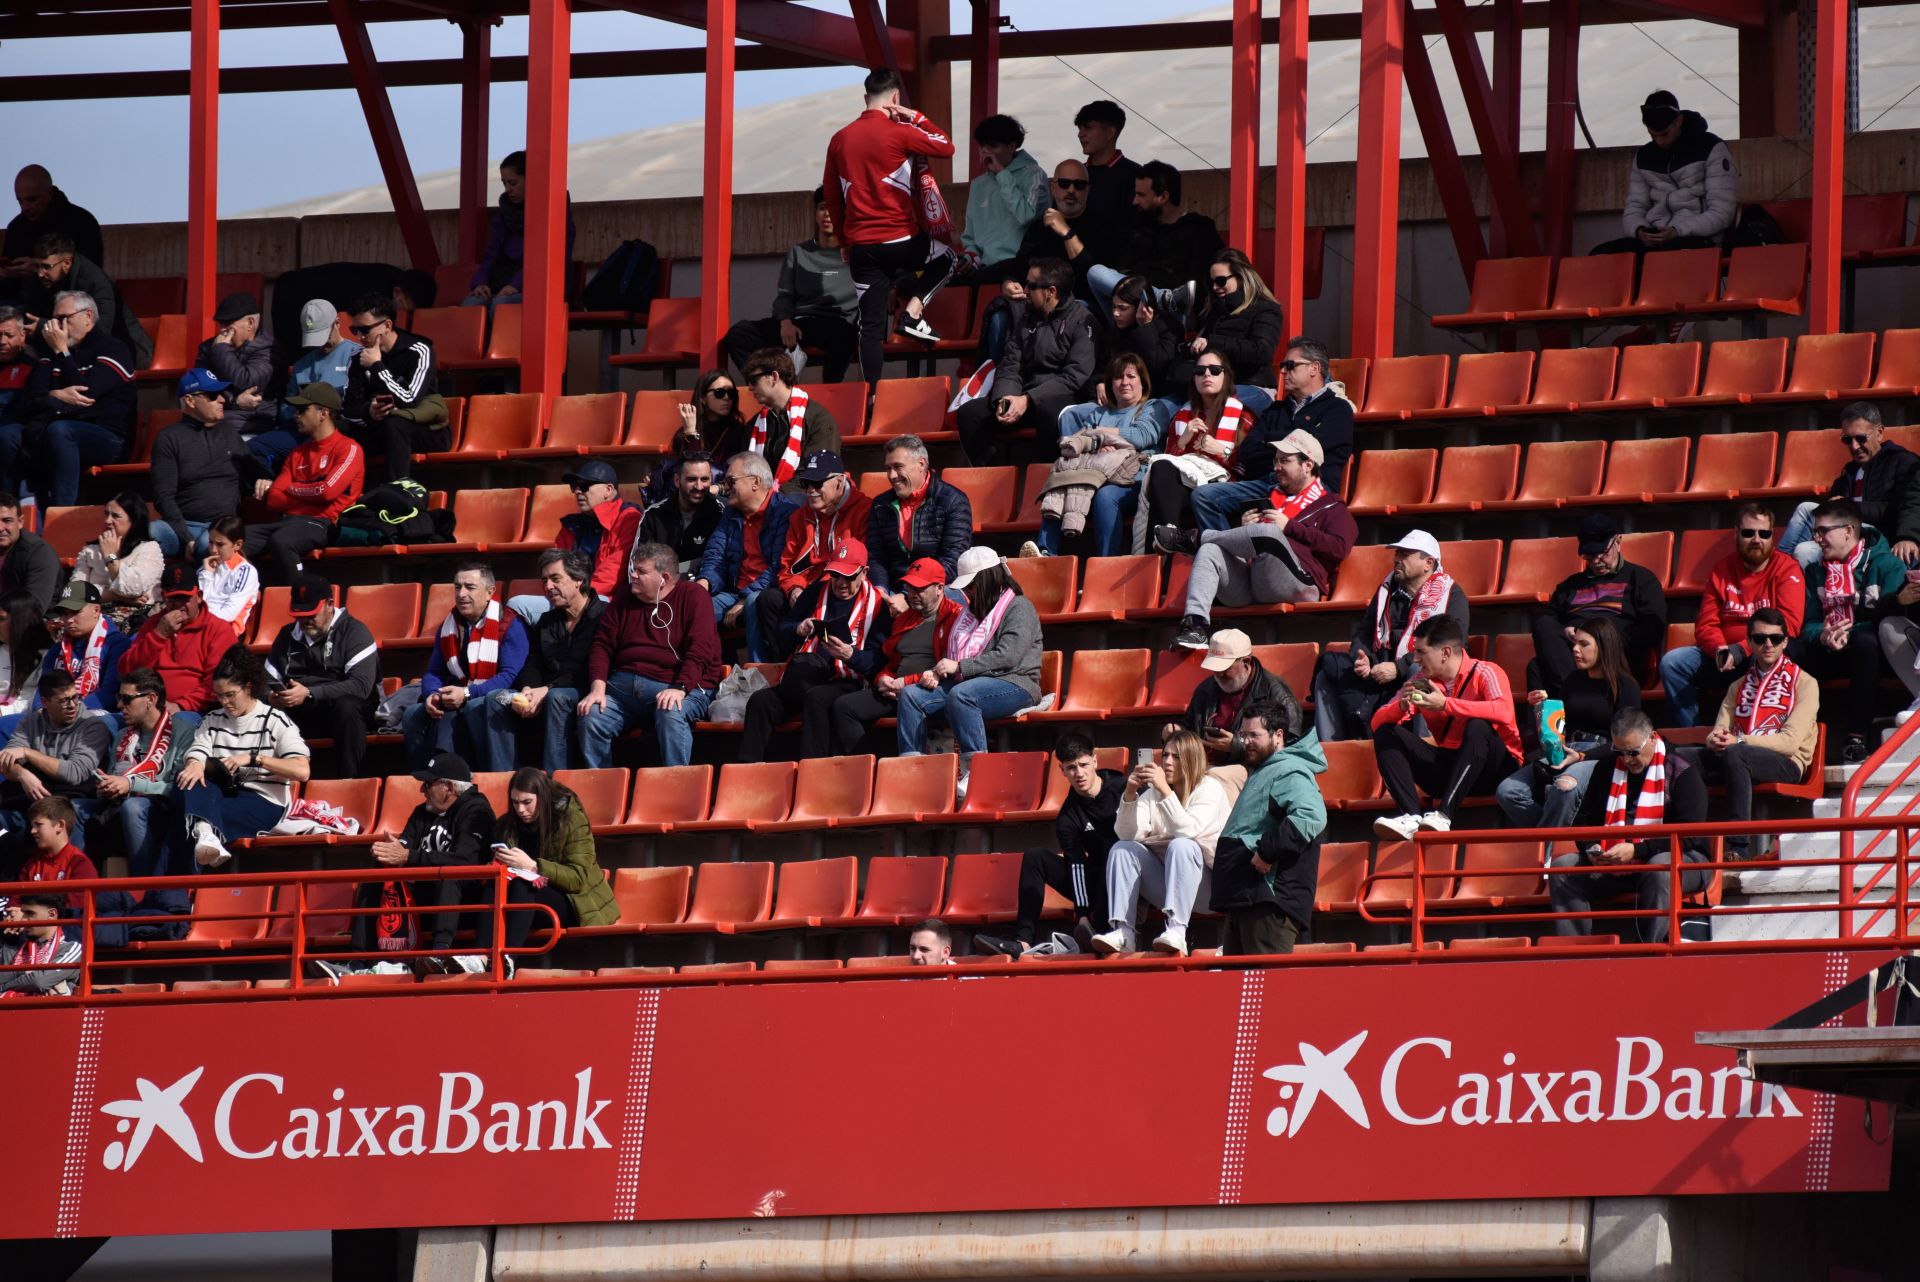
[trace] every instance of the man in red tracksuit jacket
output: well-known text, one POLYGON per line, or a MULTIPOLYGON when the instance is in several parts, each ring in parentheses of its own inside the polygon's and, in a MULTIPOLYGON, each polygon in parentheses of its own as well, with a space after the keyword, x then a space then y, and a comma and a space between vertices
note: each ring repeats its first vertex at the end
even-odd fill
POLYGON ((1458 621, 1443 613, 1423 621, 1414 631, 1413 656, 1420 669, 1395 698, 1379 708, 1372 720, 1374 751, 1383 782, 1400 814, 1376 818, 1374 832, 1387 840, 1407 841, 1419 830, 1449 831, 1456 810, 1468 796, 1490 794, 1523 760, 1513 696, 1500 666, 1466 656, 1466 637, 1458 621), (1435 808, 1423 813, 1418 809, 1421 789, 1434 799, 1435 808), (1423 718, 1432 742, 1420 737, 1414 724, 1416 717, 1423 718))
POLYGON ((339 390, 325 383, 310 383, 284 402, 296 411, 295 422, 303 440, 288 456, 264 498, 268 508, 281 518, 272 522, 248 524, 243 555, 259 564, 261 551, 271 552, 280 582, 291 583, 300 572, 303 557, 330 542, 338 516, 359 499, 364 483, 365 457, 360 445, 338 428, 344 404, 339 390))
POLYGON ((1774 515, 1763 506, 1749 503, 1739 509, 1734 547, 1712 569, 1697 615, 1694 644, 1668 650, 1659 661, 1660 679, 1680 726, 1699 725, 1701 703, 1710 691, 1715 694, 1709 710, 1718 710, 1719 693, 1743 674, 1751 657, 1746 645, 1748 623, 1756 610, 1767 607, 1780 610, 1786 619, 1788 636, 1798 636, 1803 623, 1806 594, 1804 572, 1790 550, 1780 551, 1774 515))
POLYGON ((823 177, 824 198, 844 244, 858 299, 861 367, 868 384, 880 377, 893 279, 916 272, 898 327, 902 334, 931 344, 939 338, 922 317, 923 306, 950 278, 956 261, 948 245, 930 238, 920 224, 912 157, 953 157, 953 141, 925 116, 900 104, 901 84, 895 72, 873 70, 865 79, 866 110, 830 139, 823 177))

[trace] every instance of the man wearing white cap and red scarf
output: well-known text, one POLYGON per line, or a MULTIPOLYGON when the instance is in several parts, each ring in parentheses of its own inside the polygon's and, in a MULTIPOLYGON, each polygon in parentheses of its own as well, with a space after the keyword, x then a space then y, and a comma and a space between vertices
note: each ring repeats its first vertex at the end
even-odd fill
MULTIPOLYGON (((1744 676, 1730 688, 1703 748, 1689 750, 1709 783, 1726 783, 1725 818, 1736 822, 1749 820, 1754 782, 1801 782, 1811 762, 1816 741, 1820 691, 1818 682, 1786 656, 1791 635, 1783 612, 1768 606, 1754 612, 1749 621, 1746 641, 1753 658, 1744 676)), ((1725 841, 1728 858, 1743 858, 1751 847, 1748 836, 1732 836, 1725 841)))
POLYGON ((1439 545, 1432 534, 1415 528, 1393 544, 1394 566, 1375 592, 1370 609, 1357 620, 1347 652, 1329 650, 1320 657, 1313 680, 1316 728, 1321 741, 1367 737, 1372 714, 1384 703, 1391 700, 1414 671, 1413 632, 1426 619, 1443 613, 1455 620, 1465 632, 1469 627, 1469 603, 1465 590, 1457 586, 1444 569, 1439 545))
POLYGON ((1845 678, 1849 684, 1829 725, 1844 737, 1839 756, 1847 763, 1864 762, 1869 752, 1867 735, 1876 712, 1885 701, 1877 687, 1884 666, 1878 624, 1906 583, 1906 566, 1893 555, 1880 532, 1864 528, 1860 508, 1846 499, 1824 502, 1813 514, 1813 535, 1822 559, 1806 569, 1806 607, 1800 635, 1789 642, 1789 657, 1818 681, 1845 678))
POLYGON ((768 742, 779 724, 799 712, 802 722, 799 759, 833 756, 832 707, 838 699, 863 688, 882 663, 891 620, 884 593, 868 581, 866 549, 860 542, 841 543, 825 563, 822 578, 804 590, 778 628, 779 652, 786 657, 786 666, 777 686, 755 692, 746 704, 739 762, 765 761, 768 742))
POLYGON ((795 477, 807 457, 819 453, 840 451, 840 431, 830 411, 813 401, 805 389, 795 385, 796 372, 789 354, 778 348, 764 348, 752 354, 743 369, 743 377, 762 408, 748 425, 748 449, 764 457, 773 473, 775 488, 798 502, 804 494, 795 477))
MULTIPOLYGON (((1587 913, 1596 901, 1636 895, 1638 909, 1659 914, 1632 919, 1633 935, 1641 942, 1664 942, 1668 937, 1672 882, 1670 838, 1634 839, 1632 829, 1649 825, 1699 823, 1707 819, 1703 776, 1688 754, 1676 752, 1654 731, 1651 720, 1641 708, 1620 712, 1612 722, 1609 748, 1598 755, 1594 777, 1573 819, 1573 826, 1619 829, 1618 838, 1580 844, 1578 852, 1553 858, 1553 869, 1642 867, 1639 872, 1597 872, 1549 875, 1549 890, 1554 912, 1587 913)), ((1591 919, 1563 919, 1553 922, 1557 935, 1594 934, 1591 919)), ((1688 868, 1681 873, 1683 892, 1692 895, 1706 887, 1707 872, 1688 868)), ((1682 863, 1703 862, 1707 857, 1703 845, 1683 844, 1682 863)), ((1625 918, 1606 922, 1604 932, 1627 935, 1625 918)))
POLYGON ((461 751, 478 756, 486 752, 484 709, 486 696, 497 690, 513 690, 529 651, 527 632, 516 615, 497 598, 495 574, 486 562, 472 561, 461 564, 454 577, 454 605, 437 631, 427 670, 421 681, 421 701, 406 713, 404 727, 408 761, 419 768, 437 752, 461 751))

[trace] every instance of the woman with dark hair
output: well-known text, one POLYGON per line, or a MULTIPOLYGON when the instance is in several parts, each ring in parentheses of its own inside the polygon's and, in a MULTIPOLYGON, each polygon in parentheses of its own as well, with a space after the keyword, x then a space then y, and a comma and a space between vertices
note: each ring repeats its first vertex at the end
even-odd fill
POLYGON ((897 737, 900 756, 926 753, 928 721, 943 714, 954 735, 960 761, 962 793, 971 755, 986 749, 986 721, 1010 716, 1039 701, 1042 633, 1036 609, 1024 595, 998 552, 977 545, 960 554, 951 588, 964 595, 967 608, 947 633, 944 657, 899 692, 897 737))
POLYGON ((1197 362, 1210 352, 1227 360, 1247 382, 1234 391, 1255 413, 1265 408, 1276 385, 1273 357, 1285 336, 1283 311, 1253 265, 1240 250, 1224 249, 1210 265, 1205 299, 1199 310, 1198 336, 1183 345, 1181 357, 1168 374, 1173 383, 1185 382, 1197 362))
POLYGON ((1611 618, 1600 614, 1579 615, 1571 626, 1574 671, 1565 681, 1527 692, 1526 699, 1536 710, 1550 698, 1562 702, 1566 719, 1559 732, 1566 751, 1559 763, 1553 764, 1544 749, 1496 788, 1496 798, 1511 821, 1519 827, 1563 827, 1571 824, 1595 769, 1594 754, 1609 745, 1612 722, 1618 713, 1641 707, 1640 686, 1628 664, 1623 636, 1611 618))
POLYGON ((263 702, 265 678, 262 660, 241 643, 229 649, 215 668, 211 682, 216 707, 198 726, 176 781, 196 867, 218 868, 232 859, 226 842, 270 832, 285 819, 291 800, 291 784, 310 779, 310 753, 300 731, 287 713, 263 702))
POLYGON ((258 569, 242 555, 245 539, 245 526, 239 517, 227 514, 209 523, 207 533, 209 552, 198 572, 197 581, 207 611, 229 623, 237 636, 244 638, 248 623, 261 595, 261 583, 258 569))
MULTIPOLYGON (((516 770, 509 783, 507 811, 498 819, 492 857, 512 873, 505 886, 508 905, 545 905, 557 918, 561 927, 606 925, 617 920, 619 914, 607 876, 598 862, 590 818, 580 797, 539 768, 525 767, 516 770)), ((509 909, 504 915, 506 948, 521 948, 534 927, 551 924, 544 912, 509 909)), ((494 916, 485 906, 475 917, 476 940, 482 954, 492 946, 494 916)), ((603 816, 610 823, 619 816, 603 816)))
POLYGON ((147 498, 130 490, 117 494, 105 504, 102 534, 82 549, 76 559, 73 577, 99 588, 104 612, 124 631, 133 633, 151 610, 166 563, 160 544, 150 536, 147 498))
POLYGON ((1112 325, 1110 343, 1113 355, 1136 354, 1144 360, 1153 384, 1164 387, 1175 386, 1181 381, 1170 377, 1174 364, 1182 355, 1181 335, 1173 322, 1156 312, 1146 276, 1133 275, 1124 278, 1114 290, 1108 309, 1112 325))
MULTIPOLYGON (((1147 456, 1160 446, 1173 412, 1172 401, 1152 398, 1152 379, 1143 357, 1125 352, 1112 358, 1100 388, 1101 400, 1068 407, 1060 416, 1062 451, 1067 439, 1088 431, 1099 436, 1099 451, 1127 448, 1147 456)), ((1138 480, 1123 484, 1108 483, 1095 490, 1088 522, 1095 556, 1123 555, 1139 492, 1138 480)), ((1021 545, 1020 557, 1055 555, 1060 551, 1061 522, 1058 516, 1043 514, 1037 539, 1021 545)))
POLYGON ((716 461, 716 475, 724 461, 747 448, 749 430, 741 409, 741 389, 732 376, 724 370, 711 370, 699 377, 689 401, 678 405, 680 425, 671 442, 668 458, 653 473, 643 491, 646 505, 671 496, 675 487, 680 457, 696 453, 704 454, 716 461))
POLYGON ((0 716, 17 716, 32 708, 44 665, 44 657, 52 642, 38 599, 28 592, 17 591, 0 598, 0 697, 0 716))
MULTIPOLYGON (((527 161, 525 151, 514 151, 500 161, 499 172, 503 190, 489 221, 488 240, 480 263, 471 280, 470 292, 462 305, 491 305, 522 302, 525 238, 527 161)), ((566 261, 571 262, 576 230, 569 196, 566 202, 566 261)))
POLYGON ((1188 400, 1167 425, 1162 452, 1148 464, 1142 484, 1145 500, 1137 505, 1133 529, 1132 551, 1137 554, 1147 551, 1148 530, 1164 524, 1191 530, 1196 525, 1189 500, 1192 490, 1228 478, 1231 461, 1256 418, 1233 393, 1236 371, 1229 360, 1210 352, 1197 359, 1191 369, 1188 400))

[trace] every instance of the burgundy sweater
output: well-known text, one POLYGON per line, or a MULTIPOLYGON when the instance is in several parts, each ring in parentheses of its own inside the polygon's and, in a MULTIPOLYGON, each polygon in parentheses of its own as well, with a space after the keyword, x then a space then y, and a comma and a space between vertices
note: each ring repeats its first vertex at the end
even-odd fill
POLYGON ((696 582, 678 580, 659 605, 645 605, 626 589, 618 592, 600 619, 587 664, 590 681, 606 681, 612 673, 628 672, 689 690, 715 689, 723 674, 718 630, 710 594, 696 582))

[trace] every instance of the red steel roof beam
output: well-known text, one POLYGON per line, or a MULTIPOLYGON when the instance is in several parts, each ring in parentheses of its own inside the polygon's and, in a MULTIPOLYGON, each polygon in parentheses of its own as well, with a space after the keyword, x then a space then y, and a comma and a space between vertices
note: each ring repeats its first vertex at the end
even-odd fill
POLYGON ((1426 144, 1429 164, 1463 271, 1470 281, 1477 262, 1486 254, 1479 218, 1424 41, 1408 40, 1405 52, 1405 85, 1426 144))
POLYGON ((430 272, 439 266, 439 256, 422 205, 414 175, 364 19, 352 0, 327 0, 393 205, 395 217, 414 268, 430 272))
MULTIPOLYGON (((998 112, 998 94, 1000 71, 1000 0, 972 0, 972 22, 970 72, 970 120, 977 122, 998 112)), ((982 171, 981 155, 977 147, 972 150, 969 171, 970 178, 978 178, 982 171)))
MULTIPOLYGON (((832 62, 849 65, 867 65, 868 58, 856 20, 779 0, 735 0, 728 13, 738 37, 756 43, 820 56, 832 62)), ((599 0, 605 8, 619 9, 711 32, 710 0, 599 0)), ((914 42, 902 31, 888 27, 887 34, 898 68, 906 72, 917 66, 914 42)))
POLYGON ((1543 201, 1545 249, 1551 255, 1562 258, 1571 252, 1576 109, 1578 101, 1579 42, 1583 0, 1560 0, 1551 8, 1548 32, 1546 163, 1546 188, 1543 201))
POLYGON ((488 152, 490 113, 492 23, 482 20, 472 20, 461 23, 463 46, 461 90, 461 130, 459 160, 459 229, 455 260, 461 263, 477 263, 484 251, 489 219, 488 152))
POLYGON ((1539 245, 1518 171, 1517 150, 1509 141, 1477 39, 1468 28, 1464 0, 1434 0, 1479 148, 1491 195, 1495 221, 1500 225, 1513 254, 1538 255, 1539 245))
POLYGON ((1405 36, 1405 7, 1400 0, 1379 0, 1363 8, 1361 18, 1361 70, 1355 194, 1355 228, 1350 355, 1376 358, 1392 355, 1394 347, 1402 83, 1405 36))

